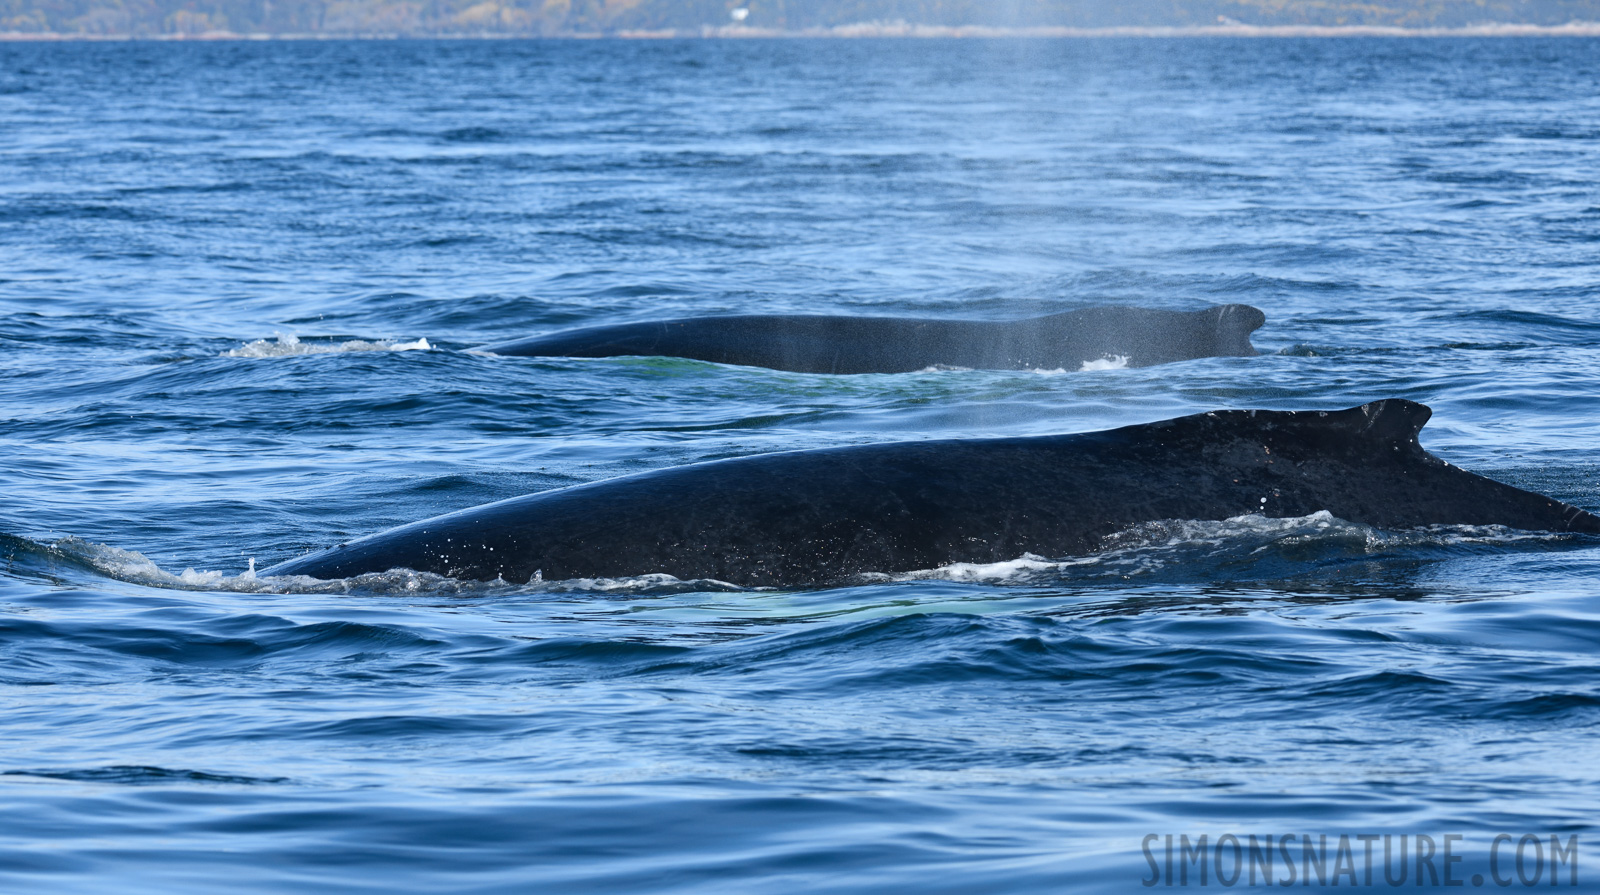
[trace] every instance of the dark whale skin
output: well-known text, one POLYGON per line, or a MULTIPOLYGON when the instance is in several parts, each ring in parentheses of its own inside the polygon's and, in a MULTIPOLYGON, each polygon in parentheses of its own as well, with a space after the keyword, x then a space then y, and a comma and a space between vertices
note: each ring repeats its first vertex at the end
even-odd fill
POLYGON ((667 356, 804 373, 843 374, 912 372, 938 366, 978 369, 1081 369, 1086 362, 1125 357, 1127 366, 1143 366, 1215 356, 1255 356, 1249 335, 1265 323, 1265 314, 1249 305, 1232 304, 1187 312, 1115 306, 1088 308, 1024 320, 998 321, 804 315, 756 315, 689 318, 584 328, 484 346, 477 351, 501 355, 578 357, 667 356))
POLYGON ((1392 398, 1341 411, 1218 411, 1095 433, 1037 437, 923 441, 768 454, 671 468, 508 499, 399 527, 279 564, 262 573, 334 579, 403 567, 462 579, 527 581, 538 572, 544 580, 669 574, 681 579, 712 579, 747 586, 814 586, 840 582, 866 572, 896 573, 962 562, 998 562, 1030 553, 1057 558, 1095 552, 1106 536, 1142 522, 1171 519, 1218 520, 1254 513, 1270 517, 1298 517, 1325 510, 1342 519, 1389 529, 1442 524, 1497 525, 1536 531, 1600 533, 1600 516, 1461 470, 1425 452, 1416 436, 1432 412, 1421 404, 1392 398))

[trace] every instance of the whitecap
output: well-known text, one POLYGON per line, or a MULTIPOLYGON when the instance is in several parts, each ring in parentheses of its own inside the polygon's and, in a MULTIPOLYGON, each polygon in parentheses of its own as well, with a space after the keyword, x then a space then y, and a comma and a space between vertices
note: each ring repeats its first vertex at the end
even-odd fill
POLYGON ((1080 368, 1079 372, 1088 372, 1108 370, 1124 369, 1128 367, 1131 357, 1127 355, 1109 355, 1102 358, 1085 361, 1080 368))
POLYGON ((340 342, 328 341, 303 341, 294 335, 279 333, 274 341, 263 339, 253 341, 221 353, 224 357, 264 358, 333 353, 375 351, 398 351, 431 350, 432 346, 425 337, 409 342, 389 340, 348 340, 340 342))

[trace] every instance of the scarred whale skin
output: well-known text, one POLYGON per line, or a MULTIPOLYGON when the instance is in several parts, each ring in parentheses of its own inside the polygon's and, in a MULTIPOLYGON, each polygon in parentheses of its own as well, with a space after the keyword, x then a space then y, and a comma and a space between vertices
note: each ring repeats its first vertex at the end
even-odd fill
POLYGON ((518 497, 417 522, 284 562, 262 573, 334 579, 404 567, 463 579, 522 581, 669 574, 681 579, 713 579, 748 586, 821 586, 868 572, 890 573, 935 568, 955 562, 998 562, 1030 553, 1055 558, 1095 552, 1106 536, 1142 522, 1171 519, 1218 520, 1254 513, 1270 517, 1298 517, 1325 510, 1344 520, 1390 529, 1439 524, 1500 525, 1524 530, 1600 533, 1600 516, 1461 470, 1425 452, 1416 437, 1432 411, 1420 404, 1393 398, 1342 411, 1218 411, 1094 433, 1035 437, 909 442, 778 453, 687 465, 518 497))
POLYGON ((756 315, 689 318, 574 329, 480 347, 478 351, 500 355, 581 357, 666 356, 805 373, 843 374, 912 372, 938 366, 978 369, 1081 369, 1085 363, 1108 360, 1134 367, 1214 356, 1255 356, 1249 335, 1266 321, 1263 312, 1249 305, 1231 304, 1188 312, 1116 306, 1097 307, 1014 321, 982 321, 912 318, 803 315, 756 315))

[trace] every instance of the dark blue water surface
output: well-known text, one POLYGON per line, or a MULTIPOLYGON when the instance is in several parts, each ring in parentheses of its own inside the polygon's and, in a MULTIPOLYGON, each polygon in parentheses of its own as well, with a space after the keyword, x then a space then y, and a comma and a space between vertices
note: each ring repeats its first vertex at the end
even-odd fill
POLYGON ((23 892, 1126 892, 1171 879, 1141 851, 1145 836, 1351 836, 1361 883, 1360 834, 1462 836, 1456 880, 1484 870, 1494 834, 1579 837, 1578 887, 1600 890, 1600 660, 1600 543, 1488 528, 1386 533, 1319 516, 1146 526, 1087 559, 948 568, 828 590, 752 591, 658 578, 489 585, 398 573, 311 586, 248 571, 391 525, 504 497, 709 458, 889 440, 1085 431, 1217 408, 1338 408, 1398 395, 1435 408, 1423 445, 1469 469, 1600 511, 1600 40, 1185 40, 0 44, 0 889, 23 892), (470 346, 569 326, 720 312, 827 312, 1011 318, 1113 301, 1178 309, 1245 301, 1267 312, 1261 355, 1138 369, 815 376, 658 358, 580 360, 485 357, 470 346))

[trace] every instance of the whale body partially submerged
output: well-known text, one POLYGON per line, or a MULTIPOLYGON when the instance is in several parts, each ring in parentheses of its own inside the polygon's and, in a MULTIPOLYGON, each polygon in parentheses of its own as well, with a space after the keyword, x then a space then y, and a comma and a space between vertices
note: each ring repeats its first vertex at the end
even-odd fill
POLYGON ((1229 304, 1196 311, 1176 311, 1118 306, 1096 307, 1010 322, 863 316, 755 315, 688 318, 583 328, 484 346, 475 350, 499 355, 579 357, 668 356, 805 373, 847 374, 911 372, 941 366, 981 369, 1079 369, 1101 363, 1135 367, 1208 357, 1256 355, 1249 336, 1266 321, 1263 312, 1245 304, 1229 304))
POLYGON ((1221 520, 1250 514, 1286 518, 1327 511, 1344 520, 1390 529, 1443 524, 1498 525, 1527 530, 1600 534, 1600 516, 1457 468, 1424 451, 1416 437, 1432 411, 1411 401, 1392 398, 1341 411, 1224 410, 1088 434, 909 442, 778 453, 687 465, 508 499, 399 527, 281 563, 262 573, 334 579, 404 568, 463 579, 522 581, 668 574, 681 579, 712 579, 748 586, 812 586, 839 582, 870 572, 891 573, 1014 559, 1026 553, 1055 558, 1093 553, 1107 536, 1141 523, 1168 519, 1221 520))

